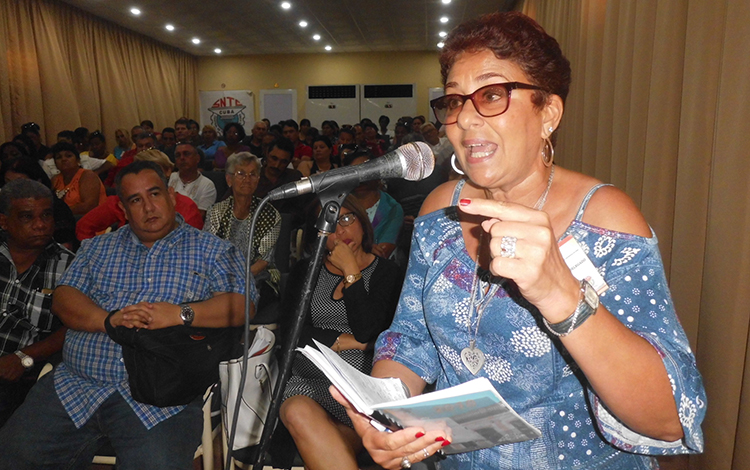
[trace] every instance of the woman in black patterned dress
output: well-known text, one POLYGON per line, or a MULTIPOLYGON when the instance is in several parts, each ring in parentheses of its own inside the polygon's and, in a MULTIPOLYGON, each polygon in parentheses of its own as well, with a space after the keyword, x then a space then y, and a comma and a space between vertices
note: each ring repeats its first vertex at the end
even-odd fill
MULTIPOLYGON (((373 238, 372 228, 366 213, 350 195, 343 203, 336 231, 327 238, 328 254, 319 275, 299 345, 311 344, 314 339, 330 347, 349 363, 364 373, 369 373, 372 366, 372 344, 379 334, 390 325, 400 290, 400 277, 398 269, 394 263, 371 253, 373 238)), ((280 417, 290 432, 308 469, 357 468, 356 455, 362 448, 361 441, 353 429, 343 407, 332 398, 328 390, 330 382, 316 367, 300 354, 296 355, 293 374, 286 386, 280 417)), ((291 276, 287 285, 293 286, 301 283, 310 262, 299 262, 291 276)), ((292 313, 297 299, 292 296, 284 305, 286 313, 292 313)))

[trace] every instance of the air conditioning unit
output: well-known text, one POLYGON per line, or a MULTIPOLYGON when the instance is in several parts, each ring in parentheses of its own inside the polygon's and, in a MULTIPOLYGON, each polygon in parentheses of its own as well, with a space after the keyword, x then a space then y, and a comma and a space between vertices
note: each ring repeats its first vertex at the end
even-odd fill
POLYGON ((405 116, 414 117, 417 111, 416 90, 415 84, 396 84, 394 85, 363 85, 363 95, 361 101, 361 114, 362 118, 369 118, 377 124, 380 116, 385 115, 390 118, 389 129, 394 129, 396 123, 399 118, 405 116))
POLYGON ((360 85, 325 85, 323 86, 307 86, 307 100, 304 115, 311 121, 311 125, 320 130, 322 122, 326 120, 335 120, 340 126, 344 124, 354 124, 360 121, 360 85))

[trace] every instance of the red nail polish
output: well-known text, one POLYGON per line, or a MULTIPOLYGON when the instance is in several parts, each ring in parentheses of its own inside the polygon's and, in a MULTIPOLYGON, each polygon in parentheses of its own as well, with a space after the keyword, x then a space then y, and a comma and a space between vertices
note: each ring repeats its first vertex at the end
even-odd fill
POLYGON ((461 199, 460 198, 459 203, 462 206, 466 206, 470 204, 471 203, 471 199, 461 199))
POLYGON ((444 438, 442 437, 438 437, 434 440, 437 442, 445 441, 444 440, 444 438))
POLYGON ((415 436, 416 438, 420 438, 424 436, 426 434, 422 432, 418 432, 415 436))
POLYGON ((443 447, 447 446, 451 444, 451 442, 447 440, 443 440, 445 441, 440 445, 443 447))

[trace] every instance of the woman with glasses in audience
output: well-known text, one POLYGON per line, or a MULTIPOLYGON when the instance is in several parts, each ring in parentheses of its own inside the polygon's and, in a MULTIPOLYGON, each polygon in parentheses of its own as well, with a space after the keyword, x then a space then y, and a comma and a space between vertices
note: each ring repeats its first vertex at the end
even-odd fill
POLYGON ((51 178, 52 186, 58 198, 63 200, 71 209, 75 216, 82 216, 94 208, 106 201, 106 192, 103 184, 97 175, 91 170, 82 168, 79 153, 74 145, 63 142, 59 142, 53 146, 51 150, 56 167, 60 173, 51 178))
POLYGON ((261 298, 256 308, 256 312, 278 298, 280 273, 274 264, 274 253, 281 226, 281 215, 270 203, 264 206, 256 224, 252 246, 249 245, 250 225, 261 199, 254 196, 260 177, 261 166, 258 158, 248 152, 240 152, 229 157, 226 168, 226 181, 231 190, 231 196, 223 201, 217 203, 210 207, 206 215, 204 230, 231 242, 240 249, 246 258, 251 257, 251 269, 261 298))
MULTIPOLYGON (((442 390, 480 377, 487 378, 509 405, 542 433, 538 437, 470 452, 451 446, 454 437, 445 429, 408 428, 391 433, 378 432, 362 414, 348 413, 374 460, 387 469, 408 468, 444 447, 449 455, 438 466, 453 469, 578 469, 641 470, 659 468, 652 455, 700 452, 704 448, 700 425, 706 410, 706 395, 689 343, 676 317, 655 235, 632 200, 623 191, 592 178, 554 165, 554 135, 561 122, 572 71, 558 44, 536 22, 519 12, 494 13, 459 25, 448 35, 439 60, 446 95, 431 101, 437 119, 444 125, 455 152, 453 164, 464 178, 439 185, 426 199, 414 224, 410 258, 400 303, 391 327, 378 338, 373 377, 399 377, 414 395, 421 394, 429 383, 442 390)), ((496 442, 492 426, 475 431, 496 442)))
POLYGON ((312 141, 313 156, 313 160, 305 160, 300 163, 297 169, 303 176, 308 177, 312 175, 328 171, 338 166, 332 161, 333 146, 328 138, 324 136, 318 136, 312 141))
MULTIPOLYGON (((392 318, 400 286, 400 276, 395 264, 372 253, 373 233, 367 214, 351 195, 343 201, 335 232, 329 235, 326 244, 328 254, 318 276, 298 346, 313 344, 313 338, 331 348, 350 364, 364 373, 369 373, 372 362, 372 343, 380 332, 387 328, 392 318)), ((300 353, 294 359, 292 375, 286 386, 280 417, 292 436, 306 467, 312 470, 337 468, 357 470, 356 454, 363 448, 343 407, 331 397, 328 388, 330 383, 322 373, 300 353)), ((289 286, 301 285, 310 263, 306 259, 296 265, 289 279, 289 286)), ((285 297, 282 312, 291 316, 297 304, 299 288, 293 294, 285 297)), ((310 219, 308 233, 314 231, 314 223, 320 208, 309 211, 310 219)))

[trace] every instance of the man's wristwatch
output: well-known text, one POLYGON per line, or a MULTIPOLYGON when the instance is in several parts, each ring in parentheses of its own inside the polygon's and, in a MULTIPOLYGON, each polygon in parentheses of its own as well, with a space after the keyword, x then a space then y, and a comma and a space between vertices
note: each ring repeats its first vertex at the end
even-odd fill
POLYGON ((183 322, 185 326, 190 326, 194 320, 195 312, 189 304, 180 304, 181 311, 180 312, 180 317, 183 322))
POLYGON ((22 366, 27 370, 33 368, 34 364, 34 359, 30 356, 26 354, 19 350, 15 352, 15 355, 19 357, 21 361, 22 366))
POLYGON ((586 279, 580 281, 580 296, 578 304, 575 310, 569 317, 562 321, 557 323, 551 324, 543 317, 544 323, 549 331, 553 334, 560 337, 568 335, 582 324, 591 316, 595 314, 599 304, 599 295, 586 279))
POLYGON ((361 271, 360 273, 347 275, 344 279, 343 286, 345 288, 362 278, 362 276, 361 271))

